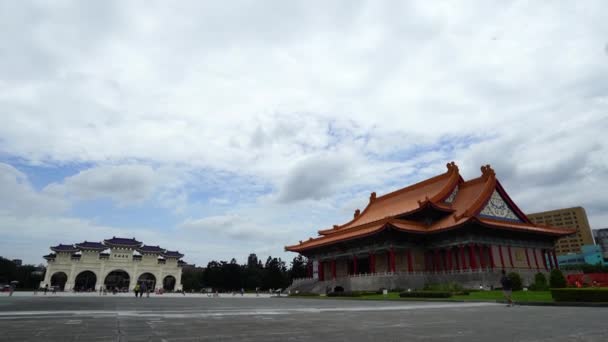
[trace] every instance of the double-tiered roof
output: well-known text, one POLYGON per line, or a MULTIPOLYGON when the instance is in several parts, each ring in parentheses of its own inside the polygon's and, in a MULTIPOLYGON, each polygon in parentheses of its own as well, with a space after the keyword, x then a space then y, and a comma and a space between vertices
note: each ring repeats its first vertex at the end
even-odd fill
POLYGON ((128 239, 130 238, 118 238, 114 236, 112 239, 108 239, 104 240, 104 244, 107 246, 112 247, 133 248, 137 248, 141 246, 142 242, 138 241, 134 238, 128 239))
POLYGON ((358 239, 373 235, 385 230, 393 230, 417 234, 431 234, 459 228, 468 223, 475 223, 489 229, 517 231, 559 237, 574 233, 574 231, 533 224, 511 199, 497 179, 494 171, 489 165, 481 166, 481 177, 466 181, 460 176, 458 166, 452 162, 447 164, 447 172, 415 184, 378 197, 375 192, 370 195, 369 204, 362 212, 357 209, 352 220, 342 225, 336 225, 329 229, 320 230, 318 238, 310 238, 295 245, 285 247, 286 251, 301 252, 350 240, 358 239), (428 215, 423 215, 430 212, 435 213, 430 220, 428 215))
POLYGON ((144 245, 136 250, 142 254, 156 254, 158 255, 163 253, 166 250, 158 246, 154 246, 144 245))
POLYGON ((76 247, 80 250, 98 251, 102 251, 109 248, 100 242, 89 242, 85 240, 84 242, 75 244, 76 247))
MULTIPOLYGON (((134 238, 122 238, 113 236, 111 239, 106 239, 102 242, 92 242, 86 241, 74 244, 60 244, 56 246, 50 247, 50 249, 57 253, 75 253, 81 251, 91 251, 102 252, 110 248, 118 248, 133 249, 143 255, 145 254, 149 254, 161 256, 164 258, 172 258, 179 259, 185 256, 177 251, 169 251, 159 246, 144 245, 139 241, 134 238)), ((50 254, 43 257, 46 259, 51 259, 55 258, 55 254, 50 254)), ((105 253, 100 253, 100 257, 109 257, 109 254, 105 253)))
POLYGON ((174 258, 179 259, 185 255, 182 254, 178 252, 180 251, 167 251, 169 250, 162 252, 162 256, 165 258, 174 258))
POLYGON ((60 245, 50 247, 51 250, 58 253, 74 253, 79 251, 79 249, 72 244, 58 244, 60 245))

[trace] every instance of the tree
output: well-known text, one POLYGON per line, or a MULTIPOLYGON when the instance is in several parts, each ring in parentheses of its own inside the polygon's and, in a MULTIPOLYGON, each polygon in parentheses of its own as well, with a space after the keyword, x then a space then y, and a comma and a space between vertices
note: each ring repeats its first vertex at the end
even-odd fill
POLYGON ((291 268, 289 271, 289 279, 290 283, 293 279, 299 278, 303 278, 306 277, 307 273, 307 265, 308 261, 301 255, 295 256, 291 263, 291 268))
POLYGON ((511 280, 512 290, 514 291, 518 291, 522 290, 523 286, 522 285, 522 281, 521 277, 518 273, 514 272, 512 272, 507 275, 507 277, 511 280))
POLYGON ((550 274, 550 287, 553 288, 565 288, 567 283, 565 278, 561 270, 557 269, 553 269, 550 274))
POLYGON ((548 287, 547 280, 544 274, 540 272, 539 272, 535 275, 535 279, 534 282, 531 287, 532 290, 539 291, 544 291, 548 289, 548 287))
POLYGON ((266 289, 275 289, 284 288, 288 286, 287 271, 285 264, 280 258, 273 258, 269 256, 266 262, 263 274, 262 283, 262 287, 266 289))

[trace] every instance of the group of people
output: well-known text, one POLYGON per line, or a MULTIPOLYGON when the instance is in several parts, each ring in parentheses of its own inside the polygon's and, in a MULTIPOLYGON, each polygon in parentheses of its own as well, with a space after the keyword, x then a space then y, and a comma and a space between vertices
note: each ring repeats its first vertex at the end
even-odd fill
POLYGON ((136 284, 134 288, 135 297, 142 297, 145 292, 148 298, 150 295, 150 290, 147 285, 146 282, 142 282, 141 284, 136 284))

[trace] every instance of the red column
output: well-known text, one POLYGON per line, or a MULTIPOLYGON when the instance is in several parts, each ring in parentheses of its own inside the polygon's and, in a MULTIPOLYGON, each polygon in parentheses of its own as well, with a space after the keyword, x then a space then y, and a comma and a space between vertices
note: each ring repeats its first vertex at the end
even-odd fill
POLYGON ((490 261, 490 268, 493 269, 496 267, 493 254, 493 250, 492 245, 488 245, 488 253, 490 261))
POLYGON ((548 261, 549 265, 549 269, 552 270, 554 267, 552 257, 550 251, 551 250, 545 250, 545 256, 548 261))
POLYGON ((485 261, 483 253, 483 245, 477 245, 478 249, 480 265, 480 268, 483 269, 486 267, 485 261))
POLYGON ((372 252, 370 252, 369 257, 369 265, 370 273, 375 273, 375 254, 372 252))
POLYGON ((392 272, 396 272, 396 260, 395 253, 393 247, 391 247, 390 252, 390 257, 391 265, 390 263, 391 271, 392 272))
POLYGON ((456 246, 453 251, 453 257, 454 269, 457 270, 461 268, 460 263, 459 252, 459 248, 456 246))
POLYGON ((445 252, 446 253, 447 269, 448 271, 452 271, 452 265, 453 267, 452 258, 452 253, 451 248, 447 248, 445 252))
POLYGON ((505 266, 504 258, 503 254, 502 247, 501 245, 498 245, 500 260, 501 264, 501 268, 503 269, 507 268, 505 266))
POLYGON ((353 255, 353 275, 359 274, 358 273, 357 257, 358 256, 354 255, 353 255))
POLYGON ((526 246, 525 251, 526 257, 528 268, 532 268, 531 267, 529 256, 528 249, 526 246))
POLYGON ((461 261, 461 269, 464 270, 466 269, 466 263, 465 246, 460 245, 462 246, 459 246, 461 261))
POLYGON ((544 268, 547 272, 549 269, 547 264, 547 260, 546 255, 547 257, 546 250, 544 249, 541 250, 542 259, 542 263, 544 267, 544 268))
POLYGON ((474 270, 475 269, 477 268, 477 264, 475 258, 474 248, 474 244, 471 244, 467 247, 469 247, 469 254, 470 268, 474 270))
POLYGON ((318 264, 318 273, 319 279, 320 281, 324 281, 324 270, 323 266, 324 266, 322 261, 319 261, 318 264))
POLYGON ((534 256, 535 265, 537 269, 537 270, 541 270, 540 269, 538 261, 537 252, 535 248, 534 249, 533 247, 532 252, 534 256))
POLYGON ((407 252, 408 268, 408 272, 413 272, 413 265, 412 254, 410 249, 408 249, 407 252))
POLYGON ((556 250, 552 250, 551 253, 553 258, 554 264, 556 269, 559 269, 559 266, 555 251, 556 250))
POLYGON ((336 260, 334 259, 332 259, 331 264, 332 279, 336 279, 336 260))
POLYGON ((512 268, 514 268, 514 266, 512 254, 511 246, 508 246, 509 259, 511 267, 512 268))
POLYGON ((434 270, 435 272, 439 272, 440 268, 440 254, 438 249, 435 249, 434 252, 434 270))

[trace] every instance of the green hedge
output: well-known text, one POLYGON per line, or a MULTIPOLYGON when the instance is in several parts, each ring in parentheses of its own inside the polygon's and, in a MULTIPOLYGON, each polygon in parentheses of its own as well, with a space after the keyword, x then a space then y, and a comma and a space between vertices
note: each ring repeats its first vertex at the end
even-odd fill
POLYGON ((316 297, 320 296, 320 295, 316 293, 302 292, 297 293, 297 295, 294 291, 294 293, 291 293, 290 296, 305 296, 316 297))
POLYGON ((608 288, 551 288, 551 294, 553 298, 556 302, 608 302, 608 288))
POLYGON ((411 292, 403 292, 399 294, 400 297, 409 298, 448 298, 452 296, 452 292, 442 291, 413 291, 411 292))
POLYGON ((349 291, 347 292, 332 292, 327 294, 328 297, 358 297, 378 294, 374 291, 349 291))

